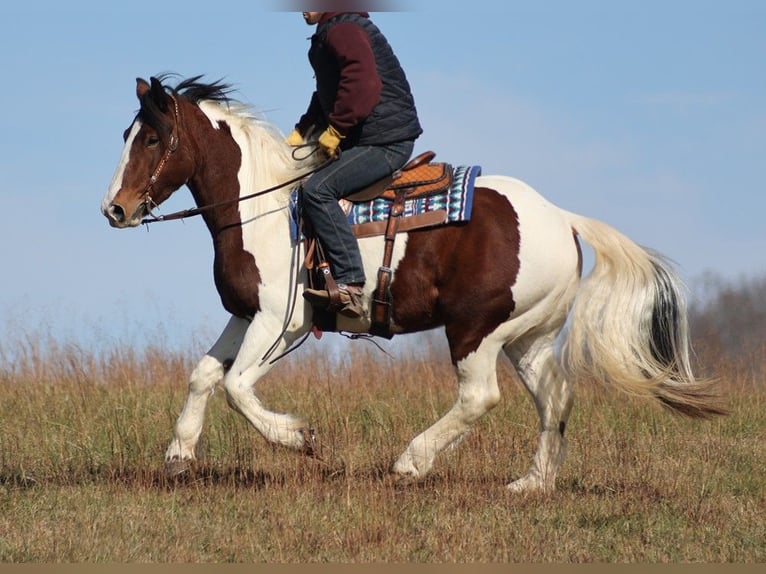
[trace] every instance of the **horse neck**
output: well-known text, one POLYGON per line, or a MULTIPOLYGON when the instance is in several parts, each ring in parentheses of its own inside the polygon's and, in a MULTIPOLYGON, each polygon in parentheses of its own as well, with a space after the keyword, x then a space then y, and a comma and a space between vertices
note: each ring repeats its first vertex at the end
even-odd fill
MULTIPOLYGON (((190 185, 198 206, 227 202, 228 207, 212 210, 204 216, 210 230, 233 224, 233 218, 238 217, 243 224, 254 220, 275 221, 281 218, 287 226, 289 219, 288 209, 290 190, 289 185, 244 201, 240 199, 285 183, 311 168, 309 162, 297 162, 290 156, 290 150, 277 130, 265 122, 246 114, 241 110, 232 110, 226 106, 211 102, 201 102, 199 108, 203 115, 201 131, 196 139, 197 169, 190 185), (266 217, 277 213, 285 214, 282 218, 266 217)), ((265 232, 272 232, 270 224, 262 223, 256 227, 265 232)))

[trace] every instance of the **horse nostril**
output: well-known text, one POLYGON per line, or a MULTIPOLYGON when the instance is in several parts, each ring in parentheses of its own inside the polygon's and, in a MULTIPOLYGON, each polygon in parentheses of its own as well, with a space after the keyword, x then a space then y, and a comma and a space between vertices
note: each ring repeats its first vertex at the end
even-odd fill
POLYGON ((122 207, 116 204, 111 204, 109 208, 108 213, 112 220, 119 222, 124 222, 125 218, 125 213, 122 207))

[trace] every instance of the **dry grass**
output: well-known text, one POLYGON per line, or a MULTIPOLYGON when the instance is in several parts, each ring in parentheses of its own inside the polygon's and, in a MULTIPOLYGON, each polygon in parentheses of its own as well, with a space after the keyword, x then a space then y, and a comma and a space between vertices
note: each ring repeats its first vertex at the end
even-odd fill
POLYGON ((443 362, 409 359, 398 369, 358 344, 348 362, 336 365, 301 349, 280 364, 258 387, 262 398, 272 408, 307 416, 315 425, 324 450, 322 462, 270 446, 227 407, 220 391, 210 403, 199 467, 184 479, 170 480, 163 475, 162 458, 185 395, 185 380, 193 363, 191 354, 170 353, 157 346, 141 352, 116 348, 96 355, 75 347, 26 339, 0 350, 0 561, 89 562, 359 562, 382 561, 415 562, 763 562, 766 558, 766 472, 764 356, 748 366, 719 364, 732 415, 704 423, 676 418, 652 406, 591 389, 581 389, 569 428, 570 452, 553 495, 517 496, 505 492, 505 482, 526 472, 535 448, 537 421, 531 402, 505 365, 501 365, 503 400, 459 447, 440 458, 431 476, 418 485, 402 486, 389 479, 388 468, 411 438, 451 406, 455 393, 452 368, 443 362))

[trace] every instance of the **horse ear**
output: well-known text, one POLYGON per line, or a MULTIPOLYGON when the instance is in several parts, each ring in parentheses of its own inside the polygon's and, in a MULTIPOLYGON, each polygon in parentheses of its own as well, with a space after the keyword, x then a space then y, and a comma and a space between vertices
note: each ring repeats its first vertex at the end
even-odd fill
POLYGON ((136 90, 136 94, 139 101, 145 94, 149 92, 150 88, 149 83, 142 78, 136 78, 136 84, 137 82, 136 90))
POLYGON ((151 87, 151 94, 152 98, 157 105, 163 112, 167 111, 168 107, 167 103, 168 97, 166 92, 160 81, 155 77, 150 77, 151 87))

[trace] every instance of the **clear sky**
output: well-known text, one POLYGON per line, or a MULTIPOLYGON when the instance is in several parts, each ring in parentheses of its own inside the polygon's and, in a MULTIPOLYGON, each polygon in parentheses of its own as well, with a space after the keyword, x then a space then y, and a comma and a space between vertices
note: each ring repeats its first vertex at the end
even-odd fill
MULTIPOLYGON (((521 178, 563 208, 605 220, 642 244, 653 247, 674 260, 692 290, 707 271, 732 280, 766 273, 766 50, 766 3, 761 0, 520 1, 379 0, 372 16, 391 42, 411 81, 424 130, 415 152, 434 149, 440 159, 456 164, 480 164, 485 174, 499 173, 521 178)), ((165 332, 173 345, 201 327, 203 337, 215 335, 227 321, 212 283, 212 245, 200 218, 123 231, 111 229, 98 208, 119 159, 123 132, 136 112, 135 79, 165 72, 225 79, 237 87, 236 97, 261 111, 286 134, 307 105, 314 82, 306 57, 311 30, 297 12, 300 2, 254 1, 34 2, 24 4, 7 2, 2 6, 0 117, 0 195, 4 215, 0 230, 0 337, 41 329, 90 342, 165 332)), ((182 189, 162 208, 164 213, 193 206, 188 190, 182 189)))

